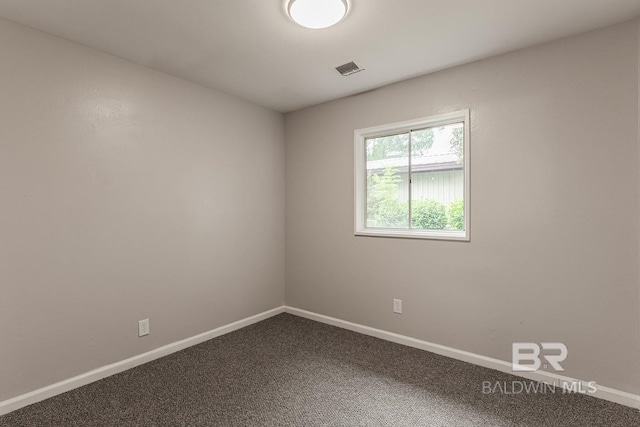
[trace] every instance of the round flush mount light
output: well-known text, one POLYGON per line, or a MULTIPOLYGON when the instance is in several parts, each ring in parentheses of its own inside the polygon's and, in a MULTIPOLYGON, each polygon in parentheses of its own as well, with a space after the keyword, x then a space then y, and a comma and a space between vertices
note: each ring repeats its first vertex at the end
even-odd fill
POLYGON ((292 20, 304 27, 314 29, 326 28, 336 24, 343 19, 347 12, 348 8, 348 4, 346 0, 289 0, 287 8, 288 13, 292 20))

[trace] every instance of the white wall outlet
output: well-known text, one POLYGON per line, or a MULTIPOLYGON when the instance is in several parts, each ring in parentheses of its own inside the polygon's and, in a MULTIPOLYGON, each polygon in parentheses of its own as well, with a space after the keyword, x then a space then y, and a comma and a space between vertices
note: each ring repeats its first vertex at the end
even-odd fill
POLYGON ((150 328, 149 319, 139 320, 139 337, 149 335, 150 331, 150 328))
POLYGON ((396 313, 401 314, 402 312, 402 300, 398 299, 394 299, 393 302, 393 312, 396 313))

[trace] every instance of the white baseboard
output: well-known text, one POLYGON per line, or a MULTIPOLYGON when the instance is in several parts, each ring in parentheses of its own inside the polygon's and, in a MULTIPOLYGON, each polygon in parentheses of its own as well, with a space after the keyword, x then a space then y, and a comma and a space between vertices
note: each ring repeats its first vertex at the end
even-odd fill
POLYGON ((99 368, 16 397, 11 399, 0 402, 0 416, 18 409, 88 384, 179 351, 242 328, 266 319, 284 312, 284 305, 277 308, 243 319, 198 335, 166 345, 142 354, 108 365, 99 368))
MULTIPOLYGON (((282 306, 232 323, 215 329, 156 349, 91 371, 77 376, 4 401, 0 402, 0 416, 23 407, 46 399, 157 359, 269 318, 284 312, 393 342, 428 351, 455 359, 533 380, 551 383, 565 381, 572 382, 578 380, 543 371, 533 372, 511 372, 512 365, 508 362, 424 341, 382 330, 307 311, 287 306, 282 306)), ((598 385, 596 393, 589 395, 602 399, 634 408, 640 408, 640 396, 630 393, 598 385)))
MULTIPOLYGON (((572 383, 579 380, 544 371, 528 372, 512 372, 512 363, 441 345, 362 325, 327 316, 288 306, 285 306, 285 312, 298 316, 323 323, 404 345, 420 349, 462 361, 514 375, 535 381, 544 382, 551 384, 561 384, 566 381, 572 383)), ((638 409, 640 405, 640 395, 630 393, 603 386, 597 384, 597 392, 588 395, 598 398, 638 409)), ((588 382, 583 380, 583 384, 588 382)))

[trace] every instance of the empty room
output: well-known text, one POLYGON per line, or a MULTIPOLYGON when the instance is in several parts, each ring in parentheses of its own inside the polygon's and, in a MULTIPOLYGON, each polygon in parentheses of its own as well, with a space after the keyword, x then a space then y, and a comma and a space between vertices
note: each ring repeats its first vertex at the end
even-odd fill
POLYGON ((640 0, 225 0, 0 0, 0 426, 640 426, 640 0))

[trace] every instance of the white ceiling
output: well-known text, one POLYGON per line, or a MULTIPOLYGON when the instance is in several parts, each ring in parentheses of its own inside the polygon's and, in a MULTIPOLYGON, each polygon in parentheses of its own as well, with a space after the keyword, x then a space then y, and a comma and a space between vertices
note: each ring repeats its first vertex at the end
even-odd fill
POLYGON ((640 15, 640 0, 350 0, 351 8, 347 17, 336 26, 321 30, 310 30, 294 24, 285 14, 283 0, 0 0, 0 16, 202 85, 235 95, 281 112, 286 112, 379 87, 390 83, 501 53, 601 27, 640 15), (333 68, 353 59, 367 70, 348 77, 341 77, 333 68))

